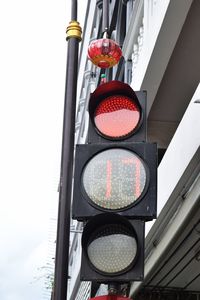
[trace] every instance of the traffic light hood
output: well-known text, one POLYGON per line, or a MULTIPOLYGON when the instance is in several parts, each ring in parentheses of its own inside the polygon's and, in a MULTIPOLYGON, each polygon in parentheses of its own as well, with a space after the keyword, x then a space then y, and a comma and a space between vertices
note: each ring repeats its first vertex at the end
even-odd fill
POLYGON ((89 104, 89 113, 91 118, 92 118, 95 110, 101 101, 110 96, 115 95, 122 95, 126 96, 130 98, 140 107, 141 107, 138 99, 135 92, 133 90, 129 85, 120 81, 114 80, 115 81, 110 81, 99 85, 93 93, 91 93, 89 104))

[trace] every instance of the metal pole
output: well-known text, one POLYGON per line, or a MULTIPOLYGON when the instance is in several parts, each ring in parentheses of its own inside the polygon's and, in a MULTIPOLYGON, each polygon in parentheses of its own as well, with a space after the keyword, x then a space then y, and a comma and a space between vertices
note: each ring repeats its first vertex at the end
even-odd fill
POLYGON ((72 2, 71 11, 71 20, 77 20, 77 0, 74 1, 72 0, 73 4, 72 2))
POLYGON ((63 122, 62 150, 61 159, 60 185, 59 196, 58 218, 57 229, 56 249, 55 270, 53 294, 53 300, 66 300, 67 294, 68 270, 69 247, 70 227, 70 218, 71 194, 73 171, 74 140, 75 130, 76 95, 77 83, 78 55, 78 43, 81 39, 81 28, 76 20, 77 16, 77 0, 72 0, 72 7, 71 14, 72 20, 67 28, 68 51, 67 52, 66 80, 65 93, 65 98, 63 122))
POLYGON ((102 24, 102 29, 103 35, 105 32, 108 33, 109 25, 109 0, 103 0, 103 9, 102 24))

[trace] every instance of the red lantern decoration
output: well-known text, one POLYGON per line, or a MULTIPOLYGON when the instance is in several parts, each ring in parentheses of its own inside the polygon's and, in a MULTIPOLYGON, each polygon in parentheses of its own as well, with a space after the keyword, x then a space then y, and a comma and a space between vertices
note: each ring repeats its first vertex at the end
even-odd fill
POLYGON ((118 63, 122 55, 122 52, 118 44, 116 43, 112 40, 107 38, 102 38, 104 39, 99 39, 91 42, 88 49, 88 56, 92 63, 96 65, 101 68, 108 68, 112 67, 118 63))

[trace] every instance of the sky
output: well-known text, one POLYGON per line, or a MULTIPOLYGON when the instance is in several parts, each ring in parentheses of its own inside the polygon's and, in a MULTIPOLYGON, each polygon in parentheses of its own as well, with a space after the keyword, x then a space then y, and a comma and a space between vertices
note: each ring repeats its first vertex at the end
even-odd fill
MULTIPOLYGON (((0 212, 0 300, 35 300, 49 299, 48 293, 45 288, 45 277, 49 272, 48 266, 51 262, 54 251, 54 237, 56 222, 54 218, 57 214, 59 173, 60 167, 64 97, 67 46, 65 30, 70 20, 70 0, 64 0, 58 1, 54 0, 3 0, 0 6, 0 123, 0 137, 1 141, 0 152, 0 201, 1 205, 0 212)), ((84 4, 85 0, 79 0, 79 7, 84 4)))

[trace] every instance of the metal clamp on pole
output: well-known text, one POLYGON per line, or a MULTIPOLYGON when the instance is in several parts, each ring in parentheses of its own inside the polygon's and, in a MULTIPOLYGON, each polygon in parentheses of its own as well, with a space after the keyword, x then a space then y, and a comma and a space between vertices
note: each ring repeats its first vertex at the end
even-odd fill
POLYGON ((66 34, 67 34, 66 40, 68 40, 73 37, 73 38, 77 38, 80 42, 82 40, 81 36, 82 32, 82 30, 79 24, 79 22, 75 21, 70 21, 70 22, 66 30, 66 34))

